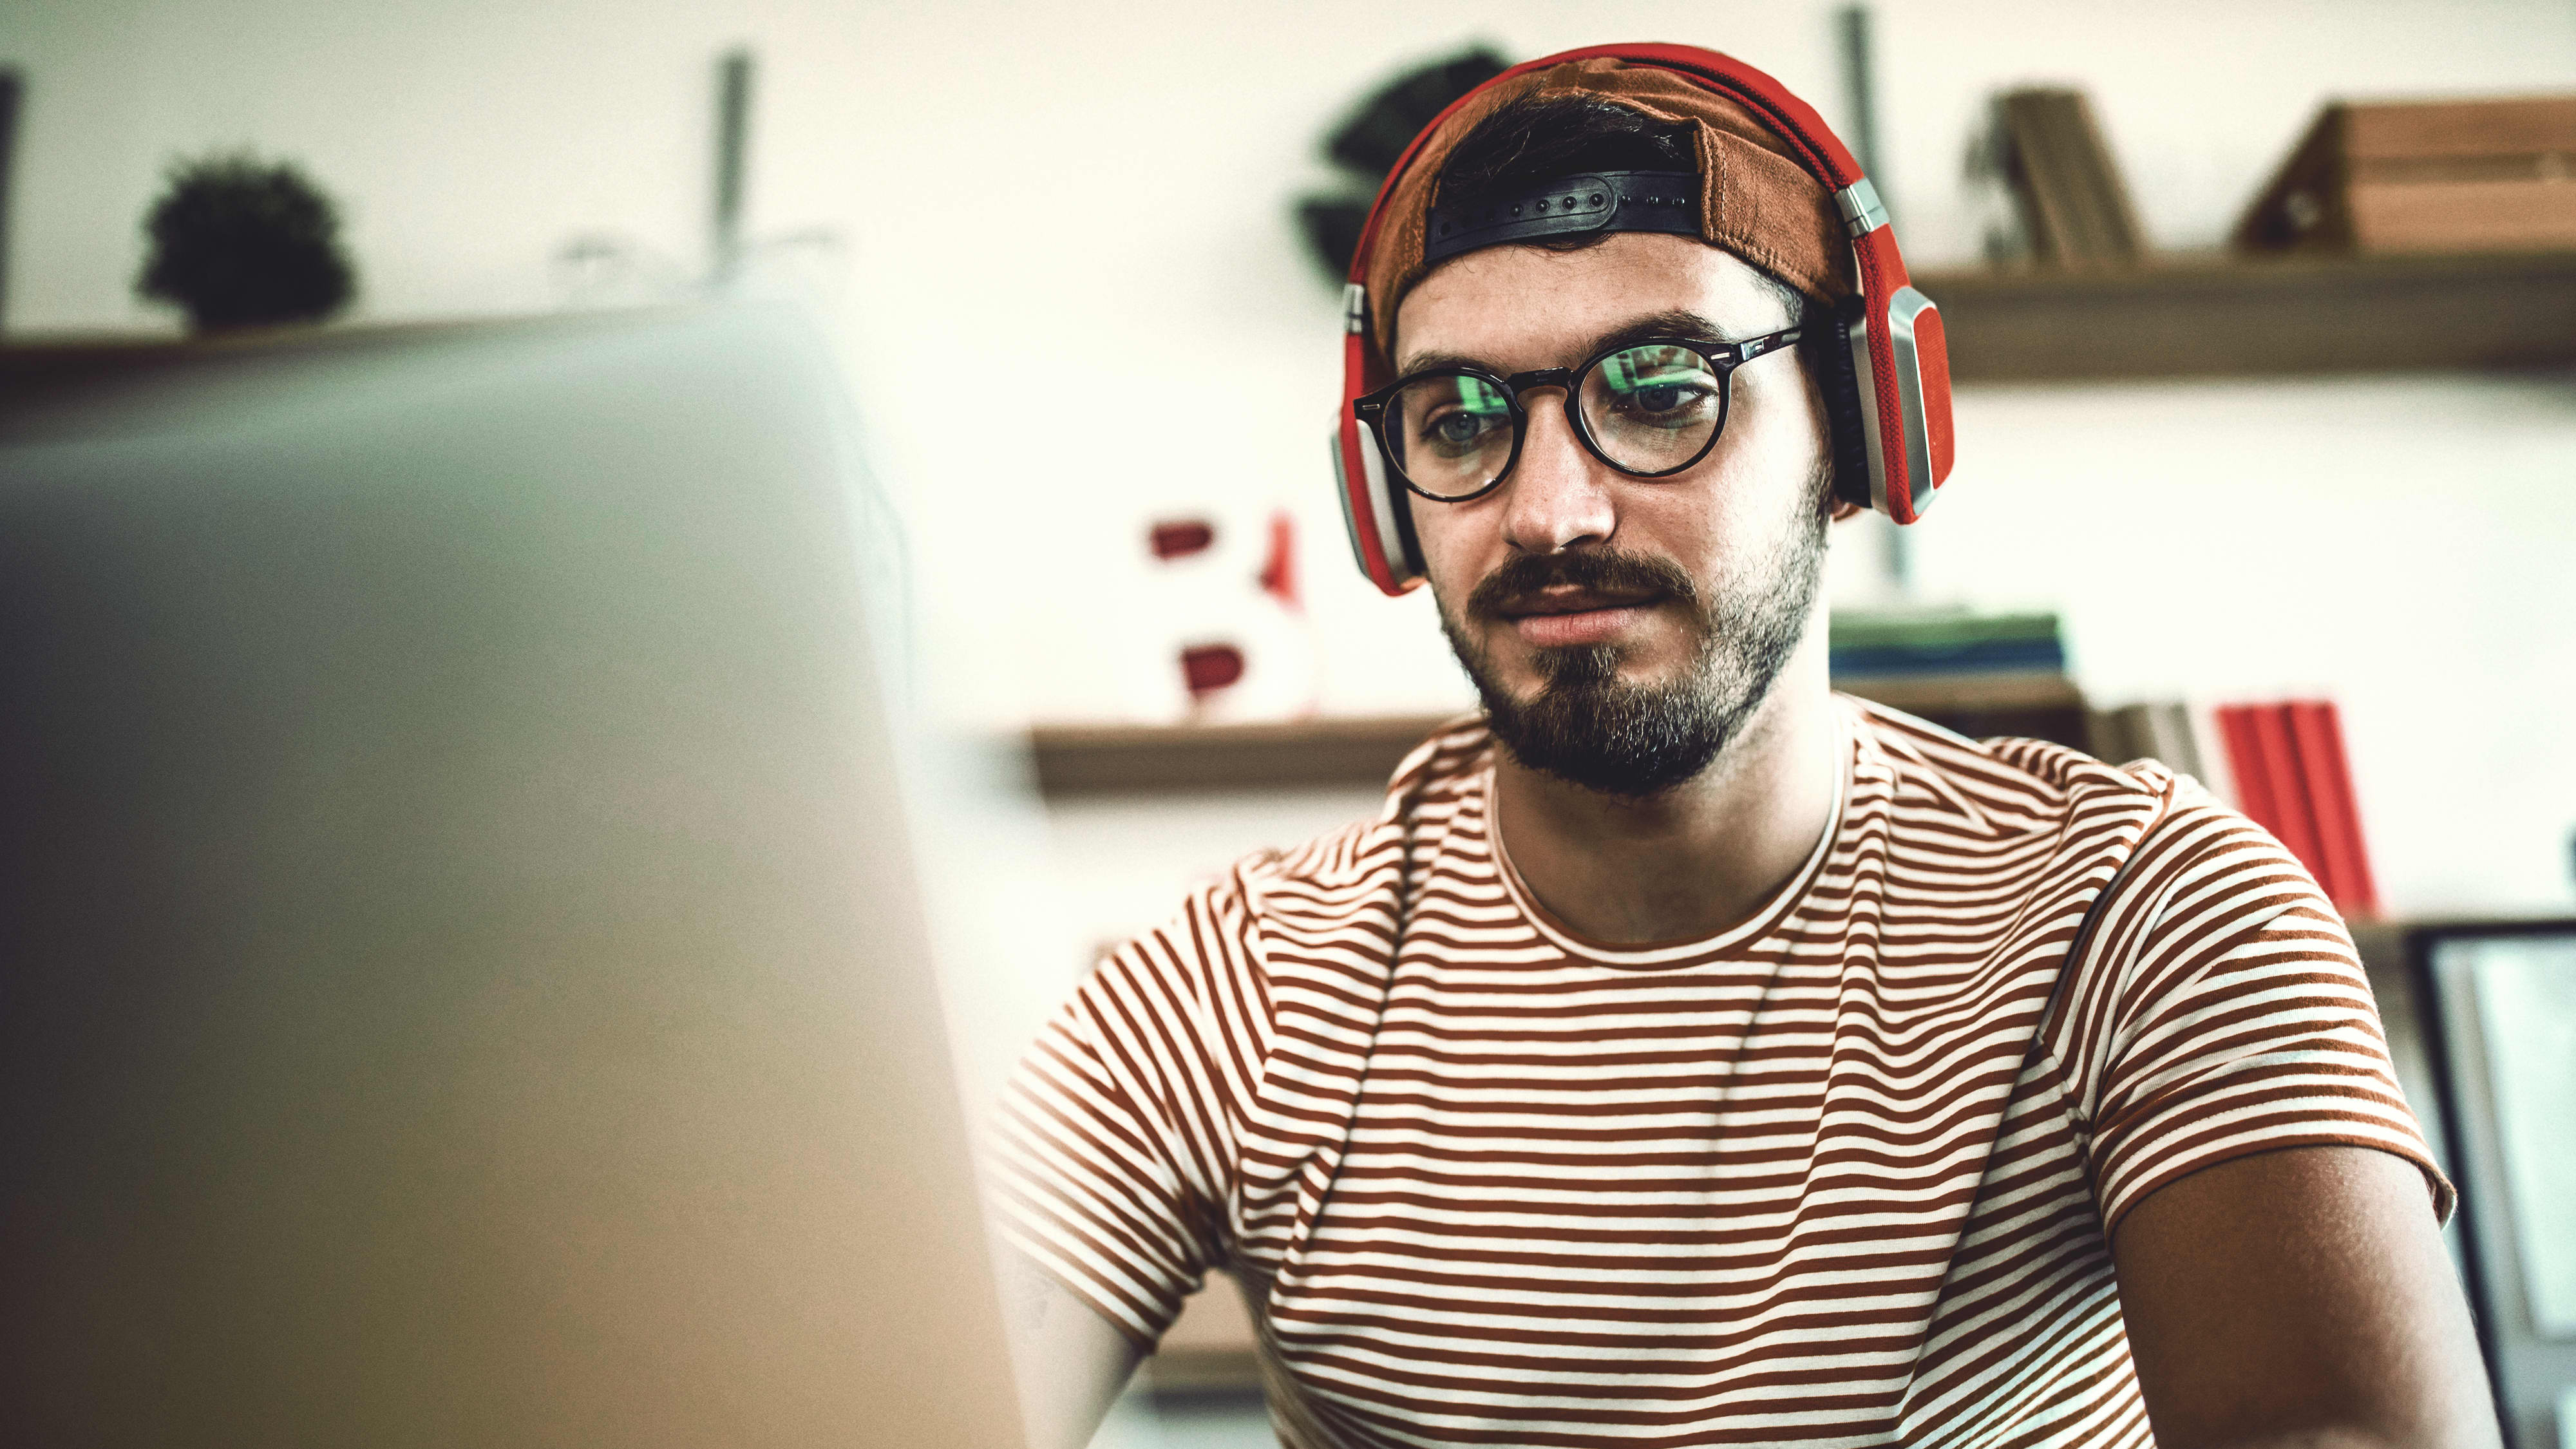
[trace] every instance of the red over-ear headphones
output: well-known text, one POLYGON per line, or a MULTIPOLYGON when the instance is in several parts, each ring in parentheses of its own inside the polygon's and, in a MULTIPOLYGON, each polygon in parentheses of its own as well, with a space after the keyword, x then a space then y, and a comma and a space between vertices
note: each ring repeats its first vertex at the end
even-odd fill
MULTIPOLYGON (((1913 288, 1876 190, 1812 108, 1764 73, 1717 52, 1684 45, 1636 44, 1582 48, 1527 62, 1486 83, 1488 87, 1534 71, 1596 58, 1672 71, 1754 110, 1790 145, 1799 163, 1829 190, 1852 241, 1857 289, 1832 322, 1848 346, 1824 348, 1826 404, 1835 434, 1837 494, 1907 525, 1920 518, 1951 469, 1953 453, 1949 375, 1942 320, 1931 300, 1913 288)), ((1403 594, 1421 581, 1423 568, 1404 488, 1391 475, 1374 434, 1362 424, 1352 402, 1394 380, 1371 335, 1365 280, 1369 254, 1391 195, 1423 144, 1480 86, 1427 125, 1388 174, 1360 235, 1345 293, 1346 330, 1343 400, 1334 438, 1334 461, 1349 539, 1361 570, 1386 594, 1403 594)))

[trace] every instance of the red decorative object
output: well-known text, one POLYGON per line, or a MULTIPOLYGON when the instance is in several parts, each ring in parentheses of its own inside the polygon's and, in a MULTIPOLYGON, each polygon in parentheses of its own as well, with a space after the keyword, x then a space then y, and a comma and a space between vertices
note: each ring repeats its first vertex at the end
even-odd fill
POLYGON ((1293 612, 1301 608, 1295 562, 1293 521, 1290 514, 1283 510, 1274 512, 1270 521, 1269 551, 1259 577, 1260 587, 1293 612))
POLYGON ((1194 701, 1239 682, 1245 671, 1245 659, 1241 650, 1231 644, 1211 644, 1184 647, 1179 656, 1185 681, 1194 701))
POLYGON ((1152 525, 1149 534, 1149 546, 1155 558, 1166 561, 1204 551, 1213 545, 1215 533, 1212 523, 1197 519, 1181 519, 1158 522, 1152 525))

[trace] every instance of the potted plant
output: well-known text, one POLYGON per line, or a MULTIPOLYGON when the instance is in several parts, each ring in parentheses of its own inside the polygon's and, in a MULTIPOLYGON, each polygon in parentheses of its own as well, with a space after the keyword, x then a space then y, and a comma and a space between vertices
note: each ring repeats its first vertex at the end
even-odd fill
POLYGON ((199 335, 249 327, 322 321, 342 310, 355 294, 355 272, 340 240, 338 211, 332 199, 289 162, 266 163, 245 152, 175 162, 167 174, 167 185, 144 219, 150 254, 136 284, 140 296, 181 306, 199 335))

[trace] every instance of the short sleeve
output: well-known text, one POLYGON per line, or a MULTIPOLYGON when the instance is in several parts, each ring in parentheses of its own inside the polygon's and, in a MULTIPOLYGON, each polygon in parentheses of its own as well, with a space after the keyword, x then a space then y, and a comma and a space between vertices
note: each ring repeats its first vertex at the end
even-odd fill
POLYGON ((1099 963, 1025 1054, 1001 1097, 991 1135, 989 1184, 1000 1234, 1148 1351, 1210 1268, 1225 1261, 1239 1111, 1251 1065, 1240 983, 1254 961, 1250 922, 1235 891, 1214 885, 1194 896, 1170 925, 1133 941, 1099 963))
POLYGON ((2134 918, 2133 941, 2106 955, 2123 964, 2110 1006, 2090 1121, 2091 1166, 2106 1233, 2143 1197, 2180 1176, 2236 1158, 2299 1145, 2352 1145, 2387 1151, 2414 1163, 2426 1177, 2437 1214, 2446 1221, 2454 1201, 2396 1081, 2374 1000, 2348 932, 2306 871, 2272 838, 2233 812, 2206 805, 2173 822, 2130 874, 2158 898, 2134 918))

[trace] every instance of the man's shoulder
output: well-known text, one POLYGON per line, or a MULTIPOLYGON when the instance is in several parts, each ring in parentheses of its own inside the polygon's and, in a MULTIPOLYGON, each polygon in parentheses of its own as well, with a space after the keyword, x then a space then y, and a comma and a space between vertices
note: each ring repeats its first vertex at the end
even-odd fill
POLYGON ((1842 694, 1855 737, 1860 775, 1881 781, 1889 794, 1899 822, 1999 838, 2063 832, 2073 818, 2102 812, 2125 813, 2153 806, 2160 799, 2173 806, 2213 804, 2195 782, 2150 759, 2112 765, 2068 746, 2033 738, 2007 737, 1973 739, 1891 707, 1842 694))
POLYGON ((1874 756, 1889 788, 1897 832, 1914 830, 1924 850, 1956 849, 1960 836, 2053 836, 2049 859, 2086 871, 2085 858, 2116 837, 2127 891, 2164 903, 2158 910, 2123 918, 2131 932, 2162 922, 2178 908, 2202 930, 2217 922, 2240 934, 2302 908, 2332 918, 2310 874, 2272 835, 2193 779, 2149 758, 2113 765, 2063 745, 2025 737, 1973 740, 1882 705, 1851 699, 1865 772, 1874 756), (2224 906, 2212 917, 2184 908, 2213 902, 2224 906))
POLYGON ((1444 720, 1407 754, 1391 775, 1378 813, 1293 846, 1261 850, 1236 861, 1222 884, 1262 926, 1331 930, 1347 916, 1382 917, 1392 914, 1411 859, 1425 854, 1432 837, 1443 830, 1480 787, 1494 744, 1479 713, 1444 720))

